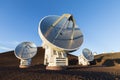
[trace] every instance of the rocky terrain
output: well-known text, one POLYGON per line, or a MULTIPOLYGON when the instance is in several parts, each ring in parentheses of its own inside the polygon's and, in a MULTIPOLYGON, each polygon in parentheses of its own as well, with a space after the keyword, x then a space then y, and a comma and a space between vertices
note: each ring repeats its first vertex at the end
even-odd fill
POLYGON ((78 60, 77 56, 76 56, 69 54, 68 55, 69 61, 69 65, 66 70, 56 71, 48 70, 44 69, 47 67, 43 65, 44 53, 44 49, 43 49, 40 47, 38 47, 38 51, 36 56, 32 59, 32 66, 30 68, 24 69, 20 69, 19 66, 20 60, 15 57, 14 52, 15 51, 11 51, 0 54, 0 80, 120 80, 120 54, 119 52, 113 53, 100 54, 95 56, 95 60, 91 62, 91 65, 89 66, 82 66, 78 65, 78 60))

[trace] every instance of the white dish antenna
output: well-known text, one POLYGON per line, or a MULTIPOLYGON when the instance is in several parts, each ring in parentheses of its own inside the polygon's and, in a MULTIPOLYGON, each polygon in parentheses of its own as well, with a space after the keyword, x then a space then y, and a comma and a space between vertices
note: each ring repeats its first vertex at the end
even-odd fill
POLYGON ((87 59, 89 61, 93 61, 94 60, 94 56, 90 50, 86 48, 84 48, 82 52, 82 54, 86 60, 87 59))
MULTIPOLYGON (((68 62, 63 62, 64 63, 66 64, 58 64, 56 63, 58 62, 54 62, 57 61, 60 61, 58 60, 56 59, 63 59, 64 57, 67 61, 67 56, 65 56, 63 55, 67 53, 65 52, 69 52, 77 50, 81 45, 83 41, 83 35, 80 30, 78 26, 75 23, 75 21, 72 15, 70 14, 63 14, 62 16, 58 16, 54 15, 44 17, 40 22, 39 25, 38 29, 39 33, 40 36, 43 42, 43 45, 42 45, 45 49, 45 58, 48 58, 44 60, 44 64, 48 63, 48 66, 56 66, 60 65, 58 66, 68 65, 68 62), (56 58, 55 60, 55 61, 54 61, 54 57, 55 58, 56 58)), ((59 63, 63 63, 61 62, 59 62, 59 63)), ((61 61, 63 60, 60 60, 61 61)))
POLYGON ((21 60, 20 64, 20 68, 25 68, 30 66, 31 62, 31 58, 35 56, 37 52, 37 48, 35 44, 31 42, 23 42, 16 47, 14 52, 16 57, 20 59, 21 60))
POLYGON ((38 27, 39 34, 43 42, 47 44, 49 46, 57 50, 73 51, 78 49, 82 43, 83 41, 83 35, 80 30, 78 26, 76 25, 72 15, 68 14, 63 14, 63 16, 54 16, 56 15, 51 16, 47 16, 42 19, 39 24, 39 29, 38 27))
POLYGON ((90 50, 86 48, 85 47, 82 51, 82 54, 78 57, 79 61, 79 64, 82 65, 90 65, 90 63, 89 62, 94 60, 94 56, 90 50))
POLYGON ((96 54, 97 56, 97 52, 93 52, 94 57, 96 54))

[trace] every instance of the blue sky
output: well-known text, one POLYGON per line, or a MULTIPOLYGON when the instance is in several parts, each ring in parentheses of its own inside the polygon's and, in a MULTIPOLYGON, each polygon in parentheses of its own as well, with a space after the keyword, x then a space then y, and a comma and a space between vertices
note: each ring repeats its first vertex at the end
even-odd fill
POLYGON ((10 50, 14 50, 15 47, 20 43, 25 41, 29 41, 34 42, 37 46, 41 46, 41 40, 38 34, 38 26, 39 22, 44 16, 51 15, 61 15, 65 13, 68 13, 73 14, 74 17, 76 21, 76 23, 80 28, 83 33, 84 37, 84 41, 82 45, 79 50, 73 53, 73 54, 78 55, 80 54, 83 48, 88 48, 94 52, 100 53, 105 52, 109 52, 116 51, 114 52, 120 51, 120 0, 63 0, 65 1, 61 0, 0 0, 0 53, 5 52, 10 50))

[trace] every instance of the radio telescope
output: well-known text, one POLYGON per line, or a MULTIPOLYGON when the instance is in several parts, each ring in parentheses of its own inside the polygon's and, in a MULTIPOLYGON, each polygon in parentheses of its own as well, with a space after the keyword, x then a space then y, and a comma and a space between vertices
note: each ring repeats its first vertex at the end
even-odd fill
POLYGON ((90 63, 89 62, 94 60, 94 56, 90 50, 86 48, 85 47, 82 51, 82 53, 79 57, 78 55, 79 65, 90 65, 90 63))
POLYGON ((38 31, 43 43, 42 42, 42 47, 45 48, 45 54, 44 61, 44 65, 47 65, 46 69, 53 70, 60 70, 66 68, 64 67, 68 65, 68 60, 67 56, 66 52, 67 53, 77 50, 81 45, 83 41, 83 35, 78 27, 75 23, 75 21, 72 15, 70 14, 64 14, 61 16, 53 15, 44 17, 40 22, 39 24, 38 31))
POLYGON ((96 54, 97 56, 97 52, 93 52, 94 57, 96 54))
POLYGON ((18 67, 22 68, 26 68, 30 66, 31 64, 31 58, 35 56, 37 52, 37 48, 35 44, 31 42, 23 42, 16 47, 14 52, 16 57, 21 60, 20 62, 20 66, 18 67))

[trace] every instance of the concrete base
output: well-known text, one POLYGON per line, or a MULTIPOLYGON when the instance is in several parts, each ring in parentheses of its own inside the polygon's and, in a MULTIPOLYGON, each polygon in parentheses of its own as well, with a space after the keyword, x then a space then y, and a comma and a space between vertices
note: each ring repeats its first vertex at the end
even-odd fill
POLYGON ((66 70, 67 68, 67 66, 46 66, 46 70, 66 70))
POLYGON ((19 68, 29 68, 31 66, 29 65, 19 65, 19 68))

